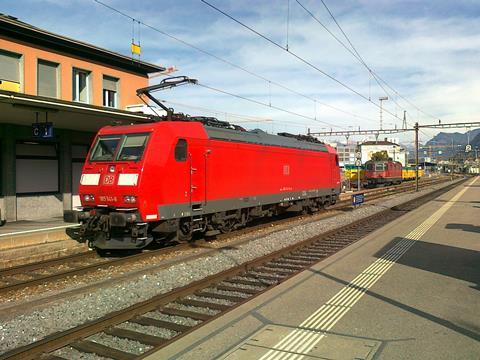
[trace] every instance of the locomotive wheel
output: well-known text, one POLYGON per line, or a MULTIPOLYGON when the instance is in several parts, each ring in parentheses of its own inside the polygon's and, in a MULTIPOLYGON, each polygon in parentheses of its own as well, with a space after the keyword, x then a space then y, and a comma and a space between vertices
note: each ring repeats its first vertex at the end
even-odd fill
POLYGON ((180 242, 188 242, 192 240, 192 230, 191 225, 189 221, 180 221, 179 226, 177 232, 177 241, 180 242))
POLYGON ((234 219, 228 219, 224 221, 224 222, 219 228, 219 230, 223 233, 230 233, 235 227, 236 222, 235 221, 234 219))

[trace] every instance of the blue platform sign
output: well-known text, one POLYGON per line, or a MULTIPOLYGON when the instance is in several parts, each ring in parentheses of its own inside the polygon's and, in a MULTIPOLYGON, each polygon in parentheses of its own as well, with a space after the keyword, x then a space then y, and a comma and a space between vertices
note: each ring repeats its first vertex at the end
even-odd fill
POLYGON ((358 193, 353 195, 352 196, 352 205, 355 206, 359 205, 363 203, 364 203, 365 196, 364 193, 358 193))
POLYGON ((32 126, 32 133, 33 137, 37 138, 46 139, 50 139, 54 137, 53 129, 53 123, 49 122, 44 122, 40 123, 33 123, 32 126))

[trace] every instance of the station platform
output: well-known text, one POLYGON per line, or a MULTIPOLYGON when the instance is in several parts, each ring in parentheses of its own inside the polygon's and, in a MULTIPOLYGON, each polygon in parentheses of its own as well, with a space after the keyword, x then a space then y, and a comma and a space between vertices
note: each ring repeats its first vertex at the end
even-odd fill
POLYGON ((32 221, 20 221, 8 223, 0 227, 0 269, 27 263, 32 262, 45 260, 71 254, 86 250, 86 245, 73 239, 75 229, 78 225, 64 222, 62 218, 50 218, 32 221))
POLYGON ((46 243, 70 239, 66 232, 66 229, 78 226, 77 224, 65 223, 62 218, 50 218, 48 219, 44 219, 28 221, 19 221, 7 223, 0 228, 0 250, 4 250, 9 249, 46 243))
POLYGON ((182 338, 147 358, 151 360, 166 359, 383 359, 480 359, 480 178, 476 177, 460 185, 436 199, 407 214, 278 286, 182 338))

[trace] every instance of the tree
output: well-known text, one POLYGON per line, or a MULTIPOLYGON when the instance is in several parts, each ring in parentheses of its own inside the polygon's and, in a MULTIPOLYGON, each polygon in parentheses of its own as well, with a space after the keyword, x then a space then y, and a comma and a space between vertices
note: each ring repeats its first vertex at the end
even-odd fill
POLYGON ((390 160, 392 159, 388 157, 388 155, 387 151, 383 150, 384 151, 379 151, 372 154, 371 156, 371 160, 375 161, 390 160))

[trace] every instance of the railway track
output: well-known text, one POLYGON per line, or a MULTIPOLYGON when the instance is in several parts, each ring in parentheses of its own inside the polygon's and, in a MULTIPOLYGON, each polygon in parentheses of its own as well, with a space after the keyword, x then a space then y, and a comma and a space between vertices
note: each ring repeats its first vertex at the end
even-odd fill
POLYGON ((157 256, 164 255, 176 251, 180 251, 188 248, 189 244, 178 244, 177 246, 173 246, 151 251, 144 252, 133 255, 128 255, 123 257, 113 258, 100 257, 95 251, 90 251, 68 256, 10 268, 0 271, 0 295, 15 290, 21 289, 54 281, 76 275, 82 275, 90 272, 115 266, 120 266, 132 262, 143 260, 157 256))
MULTIPOLYGON (((179 244, 174 246, 127 256, 118 258, 106 258, 98 256, 96 252, 91 251, 49 260, 8 268, 0 271, 0 295, 8 293, 14 290, 19 290, 56 281, 77 275, 84 275, 90 272, 115 266, 120 266, 125 264, 148 259, 156 256, 165 255, 174 251, 180 251, 190 248, 190 244, 179 244)), ((401 185, 382 188, 365 190, 366 202, 397 193, 412 191, 414 184, 410 183, 406 183, 401 185)), ((340 200, 335 206, 331 207, 332 210, 341 210, 350 207, 350 195, 344 194, 345 198, 340 200)), ((422 187, 430 186, 447 181, 443 178, 429 181, 425 181, 421 183, 422 187)), ((237 236, 241 232, 254 232, 266 224, 261 224, 237 231, 237 236)), ((273 221, 274 225, 280 225, 284 222, 295 220, 295 217, 273 221)))
POLYGON ((239 306, 355 242, 393 220, 457 186, 456 183, 420 197, 345 226, 325 233, 195 282, 95 320, 63 332, 53 334, 31 344, 0 355, 0 359, 32 359, 42 356, 42 359, 70 359, 72 352, 93 353, 99 356, 118 360, 142 358, 175 341, 198 328, 239 306), (142 351, 134 353, 124 351, 112 344, 107 345, 100 340, 106 336, 121 342, 125 340, 140 342, 142 351))

